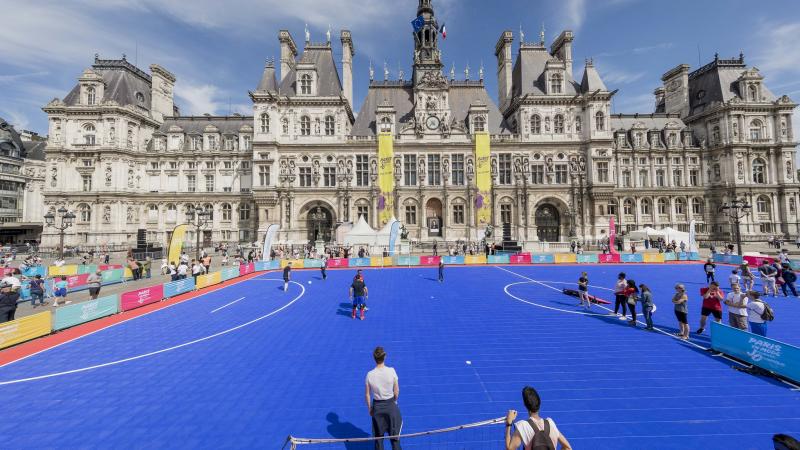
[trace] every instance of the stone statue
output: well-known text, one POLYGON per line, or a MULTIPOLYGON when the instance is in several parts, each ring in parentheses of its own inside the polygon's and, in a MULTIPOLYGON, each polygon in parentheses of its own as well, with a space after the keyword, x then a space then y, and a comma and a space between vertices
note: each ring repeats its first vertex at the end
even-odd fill
POLYGON ((134 221, 134 211, 132 207, 128 207, 127 210, 127 223, 133 223, 134 221))
POLYGON ((306 43, 310 42, 310 32, 306 23, 305 26, 305 31, 304 29, 305 37, 305 41, 306 43))
POLYGON ((545 131, 548 132, 550 131, 550 119, 551 118, 547 117, 545 119, 545 131))
POLYGON ((103 212, 103 223, 110 223, 111 221, 111 210, 110 206, 105 206, 103 212))
POLYGON ((52 167, 51 170, 51 185, 52 187, 56 187, 57 185, 57 177, 58 171, 56 167, 52 167))
POLYGON ((107 166, 105 172, 105 182, 108 187, 112 184, 112 170, 110 166, 107 166))
POLYGON ((129 169, 128 172, 128 179, 127 183, 129 188, 133 188, 134 186, 134 171, 131 169, 129 169))
POLYGON ((792 165, 791 161, 786 161, 786 166, 787 178, 790 179, 792 178, 792 165))
POLYGON ((436 109, 436 100, 435 96, 431 95, 430 94, 427 98, 426 105, 426 109, 431 110, 436 109))
POLYGON ((467 172, 469 175, 473 175, 474 173, 474 168, 473 161, 472 159, 468 159, 467 162, 467 172))

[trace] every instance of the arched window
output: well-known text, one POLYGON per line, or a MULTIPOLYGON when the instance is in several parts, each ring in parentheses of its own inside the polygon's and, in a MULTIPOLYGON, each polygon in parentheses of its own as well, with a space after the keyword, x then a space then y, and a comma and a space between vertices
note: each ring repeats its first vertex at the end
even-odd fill
POLYGON ((484 132, 486 123, 485 118, 482 116, 476 116, 474 122, 474 132, 484 132))
POLYGON ((649 216, 651 213, 651 208, 650 201, 647 199, 642 199, 641 204, 641 208, 640 208, 642 215, 649 216))
POLYGON ((140 92, 136 92, 135 97, 138 103, 140 104, 144 103, 145 99, 144 95, 140 92))
POLYGON ((678 215, 684 215, 685 213, 685 205, 684 200, 680 198, 676 198, 674 202, 675 208, 675 213, 678 215))
POLYGON ((302 116, 300 120, 300 123, 301 135, 306 136, 310 135, 311 129, 311 122, 309 117, 307 116, 302 116))
POLYGON ((170 223, 173 223, 177 221, 177 210, 175 205, 170 203, 166 205, 166 221, 170 223))
POLYGON ((769 214, 771 211, 771 203, 768 197, 764 196, 759 196, 756 202, 757 210, 758 214, 769 214))
POLYGON ((87 105, 94 105, 96 102, 96 92, 94 87, 89 87, 86 89, 87 97, 87 105))
POLYGON ((266 113, 262 113, 260 117, 260 124, 261 132, 264 133, 269 133, 270 131, 270 119, 268 114, 266 113))
POLYGON ((558 94, 562 93, 562 78, 560 74, 556 73, 551 76, 551 94, 558 94))
POLYGON ((753 178, 753 182, 759 184, 766 184, 766 165, 765 161, 757 157, 752 164, 753 178))
POLYGON ((598 111, 595 115, 595 125, 596 131, 604 131, 605 125, 605 119, 604 114, 602 111, 598 111))
POLYGON ((541 132, 541 117, 538 115, 534 114, 531 118, 530 124, 531 130, 531 134, 540 134, 541 132))
POLYGON ((82 204, 78 205, 79 217, 80 222, 90 222, 91 220, 91 207, 87 204, 83 203, 85 204, 82 204))
POLYGON ((208 219, 209 221, 213 221, 213 216, 214 210, 213 205, 212 205, 208 203, 204 205, 203 204, 203 208, 208 214, 209 212, 208 219))
POLYGON ((580 132, 581 131, 582 123, 581 117, 577 116, 576 115, 575 122, 575 130, 576 132, 580 132))
POLYGON ((312 94, 311 93, 311 75, 307 74, 305 74, 301 76, 300 86, 301 84, 301 94, 308 95, 312 94))
POLYGON ((559 114, 557 114, 554 118, 554 133, 559 134, 563 134, 564 132, 564 119, 563 115, 559 114))
POLYGON ((159 209, 157 205, 155 204, 149 204, 147 207, 148 214, 147 218, 148 222, 157 222, 159 219, 159 209))
POLYGON ((333 136, 335 132, 335 124, 334 117, 330 115, 329 115, 325 117, 324 125, 325 133, 326 136, 333 136))
POLYGON ((750 124, 750 136, 751 140, 759 140, 764 137, 762 131, 763 127, 763 123, 758 119, 753 119, 750 124))
POLYGON ((239 220, 249 220, 250 218, 251 212, 251 208, 249 203, 244 202, 239 205, 239 220))
POLYGON ((625 199, 623 203, 623 213, 626 215, 633 215, 633 207, 634 209, 633 201, 630 199, 625 199))
POLYGON ((222 215, 222 220, 225 221, 230 221, 232 218, 232 208, 230 204, 226 203, 225 203, 221 205, 222 215))
POLYGON ((714 126, 712 130, 712 143, 719 143, 721 139, 720 131, 720 127, 718 126, 714 126))
POLYGON ((95 145, 96 142, 95 133, 96 130, 94 124, 89 123, 84 126, 84 143, 87 145, 95 145))
POLYGON ((380 131, 383 132, 390 132, 391 130, 391 119, 388 117, 384 117, 382 118, 381 119, 381 124, 380 131))
POLYGON ((659 215, 667 215, 669 211, 669 204, 666 198, 659 198, 657 202, 658 212, 659 215))
POLYGON ((693 198, 692 203, 692 213, 696 215, 702 215, 703 213, 703 202, 701 198, 693 198))
POLYGON ((756 86, 752 84, 748 86, 748 99, 753 102, 759 101, 758 100, 758 90, 756 86))

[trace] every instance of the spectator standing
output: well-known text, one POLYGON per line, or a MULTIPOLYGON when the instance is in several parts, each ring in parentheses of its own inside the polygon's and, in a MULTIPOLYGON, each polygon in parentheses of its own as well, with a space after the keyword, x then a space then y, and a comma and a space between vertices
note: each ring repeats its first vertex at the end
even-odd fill
POLYGON ((143 274, 145 278, 149 279, 151 278, 152 262, 152 257, 148 255, 145 259, 144 263, 142 265, 143 274))
POLYGON ((433 247, 433 256, 437 256, 438 254, 438 245, 437 241, 434 240, 433 247))
POLYGON ((618 281, 616 282, 614 290, 615 294, 615 303, 614 314, 618 316, 620 320, 624 320, 626 315, 626 308, 627 299, 624 292, 627 286, 626 275, 624 272, 618 273, 618 281), (621 305, 622 314, 621 317, 618 312, 621 305))
POLYGON ((327 270, 328 260, 327 256, 323 255, 320 268, 322 280, 325 281, 327 278, 327 270))
POLYGON ((707 289, 702 292, 703 300, 701 310, 700 326, 696 332, 698 334, 702 334, 704 330, 709 315, 713 315, 717 323, 721 322, 722 312, 721 302, 724 300, 724 296, 716 281, 712 281, 707 289))
MULTIPOLYGON (((365 398, 369 413, 372 419, 373 437, 382 437, 387 433, 391 436, 399 435, 402 428, 402 418, 397 403, 399 396, 399 382, 397 374, 394 368, 385 365, 386 351, 379 346, 374 349, 373 356, 376 367, 367 373, 366 380, 365 398)), ((393 450, 401 450, 399 438, 390 439, 393 450)), ((383 450, 383 439, 375 440, 375 450, 383 450)))
POLYGON ((685 291, 685 288, 683 284, 677 284, 675 287, 675 294, 673 295, 672 302, 674 305, 675 316, 679 323, 679 332, 677 336, 682 339, 685 340, 689 339, 690 329, 688 322, 688 297, 685 291))
POLYGON ((578 291, 580 302, 580 306, 584 307, 587 310, 589 310, 591 306, 591 301, 589 300, 588 287, 589 282, 587 272, 582 272, 579 278, 578 283, 578 291))
POLYGON ((206 254, 203 258, 202 263, 203 261, 204 273, 206 273, 206 274, 210 273, 211 262, 211 258, 210 254, 206 254))
POLYGON ((633 280, 627 280, 627 286, 624 292, 625 294, 627 305, 632 317, 628 323, 632 326, 636 326, 636 302, 638 301, 638 297, 639 291, 635 281, 633 280))
POLYGON ((89 295, 92 300, 97 299, 101 289, 102 283, 102 271, 98 270, 87 277, 87 282, 89 289, 89 295))
POLYGON ((192 262, 191 271, 194 281, 195 279, 195 284, 197 281, 197 277, 203 273, 203 267, 200 263, 200 262, 193 259, 192 262))
POLYGON ((444 280, 444 264, 443 259, 440 258, 438 266, 438 280, 441 284, 444 280))
POLYGON ((177 276, 177 268, 175 262, 171 262, 167 267, 167 274, 171 277, 171 281, 175 281, 178 279, 177 276))
POLYGON ((41 276, 42 275, 36 274, 34 278, 30 280, 30 286, 31 304, 33 308, 35 308, 40 305, 43 306, 47 303, 44 302, 44 281, 41 276), (38 299, 38 305, 36 304, 38 299))
POLYGON ((187 274, 189 270, 188 264, 182 261, 181 262, 177 268, 177 279, 180 280, 185 279, 187 278, 187 274))
POLYGON ((291 277, 291 272, 292 266, 291 262, 288 262, 286 266, 285 266, 283 270, 284 290, 285 293, 288 289, 288 285, 291 277))
POLYGON ((4 282, 0 282, 0 323, 11 321, 15 319, 15 314, 17 307, 17 302, 20 296, 19 292, 13 289, 11 285, 3 281, 4 282))
POLYGON ((763 286, 764 296, 769 295, 770 291, 773 297, 777 296, 776 278, 777 274, 777 270, 769 264, 769 263, 765 258, 762 263, 758 270, 760 275, 763 286))
POLYGON ((729 319, 729 325, 732 327, 747 331, 748 327, 747 323, 748 319, 747 306, 748 300, 746 294, 742 292, 738 284, 732 286, 732 291, 726 295, 724 303, 728 307, 729 319))
POLYGON ((745 291, 749 291, 753 289, 755 280, 755 276, 751 270, 748 262, 744 260, 740 267, 740 271, 744 286, 743 287, 745 291))
POLYGON ((784 263, 782 266, 782 275, 783 283, 781 287, 784 296, 788 298, 788 290, 791 290, 793 296, 796 297, 798 296, 795 284, 797 280, 797 276, 791 267, 789 263, 784 263))
POLYGON ((709 258, 703 267, 706 277, 706 283, 715 282, 715 270, 716 266, 711 258, 709 258))
POLYGON ((740 287, 740 283, 741 277, 740 278, 739 273, 738 269, 733 269, 731 274, 729 277, 729 281, 731 289, 733 290, 734 286, 740 287))
POLYGON ((765 337, 767 336, 767 322, 772 319, 772 309, 759 297, 761 297, 759 293, 755 291, 751 291, 747 293, 748 298, 748 302, 746 307, 748 315, 748 320, 750 327, 750 331, 755 334, 765 337))
POLYGON ((505 428, 505 450, 516 450, 521 446, 525 449, 556 449, 560 443, 562 450, 571 450, 571 446, 566 438, 558 429, 554 421, 550 418, 542 419, 539 414, 541 403, 540 396, 534 388, 527 386, 522 391, 523 402, 529 414, 529 419, 514 422, 517 416, 517 411, 509 410, 506 417, 505 428), (511 432, 513 426, 516 431, 511 432))
POLYGON ((60 280, 54 283, 54 302, 53 306, 57 308, 59 298, 63 298, 63 303, 64 305, 72 303, 70 301, 66 300, 68 283, 66 276, 61 276, 60 280))
POLYGON ((644 284, 640 284, 639 287, 641 294, 641 299, 643 315, 645 316, 646 325, 645 330, 654 330, 653 324, 652 317, 655 307, 653 300, 652 293, 649 287, 644 284))

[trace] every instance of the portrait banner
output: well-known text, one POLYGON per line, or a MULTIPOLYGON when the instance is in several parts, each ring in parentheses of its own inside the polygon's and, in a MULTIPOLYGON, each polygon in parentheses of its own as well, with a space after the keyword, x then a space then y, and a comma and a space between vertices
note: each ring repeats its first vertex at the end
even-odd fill
POLYGON ((378 183, 380 190, 377 207, 380 226, 383 226, 391 220, 393 216, 394 206, 394 167, 393 138, 391 133, 387 132, 380 132, 378 138, 378 183))
POLYGON ((488 133, 475 133, 475 162, 476 168, 475 179, 477 192, 475 199, 475 209, 477 216, 478 229, 484 228, 492 222, 491 214, 492 210, 491 199, 491 189, 492 185, 491 170, 490 137, 488 133))

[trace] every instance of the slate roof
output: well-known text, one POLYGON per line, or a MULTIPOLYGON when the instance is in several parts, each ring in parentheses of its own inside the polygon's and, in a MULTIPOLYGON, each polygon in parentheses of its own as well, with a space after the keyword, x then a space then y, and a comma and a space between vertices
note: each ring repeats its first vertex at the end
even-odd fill
POLYGON ((610 124, 612 131, 621 130, 629 130, 639 123, 641 123, 649 130, 662 130, 670 123, 676 123, 680 129, 685 128, 685 124, 677 114, 615 114, 610 116, 610 124))
MULTIPOLYGON (((736 59, 717 59, 689 74, 689 89, 690 115, 699 114, 716 102, 727 102, 734 98, 744 99, 738 88, 738 80, 747 69, 743 56, 736 59), (703 95, 698 99, 698 92, 704 91, 703 95)), ((762 82, 761 87, 761 94, 768 101, 773 101, 777 98, 762 82)))
POLYGON ((23 143, 25 150, 24 158, 28 159, 41 161, 45 161, 45 150, 47 143, 46 141, 24 141, 23 143))
POLYGON ((262 91, 277 92, 278 88, 275 69, 274 65, 271 61, 266 64, 261 78, 257 86, 256 91, 262 91))
POLYGON ((172 126, 178 126, 187 134, 202 134, 207 126, 212 125, 216 127, 222 135, 238 135, 242 126, 253 126, 253 116, 182 116, 178 117, 166 117, 164 122, 156 133, 159 134, 167 134, 172 126))
MULTIPOLYGON (((539 45, 529 44, 525 44, 521 46, 513 68, 512 77, 513 88, 512 93, 515 97, 527 94, 538 95, 545 95, 546 89, 546 82, 544 74, 547 62, 554 58, 545 47, 539 45)), ((565 82, 563 95, 575 95, 580 91, 580 87, 571 76, 571 75, 565 72, 565 82)))
MULTIPOLYGON (((149 110, 151 106, 151 79, 149 75, 125 60, 101 60, 96 58, 91 70, 102 76, 105 85, 103 98, 98 103, 112 99, 122 106, 132 105, 139 106, 149 110), (140 104, 136 98, 137 91, 143 95, 144 101, 140 104)), ((79 104, 80 84, 77 84, 63 100, 66 105, 71 106, 79 104)))
MULTIPOLYGON (((317 96, 324 97, 337 97, 343 94, 342 86, 336 66, 334 61, 331 47, 329 45, 307 44, 300 59, 301 63, 309 62, 314 65, 317 75, 316 79, 317 83, 316 89, 317 96)), ((296 72, 293 67, 280 84, 278 91, 280 95, 293 96, 297 95, 296 72)))
POLYGON ((581 92, 585 93, 589 92, 593 92, 598 90, 603 91, 607 91, 607 89, 595 67, 590 63, 586 64, 581 84, 581 92))

